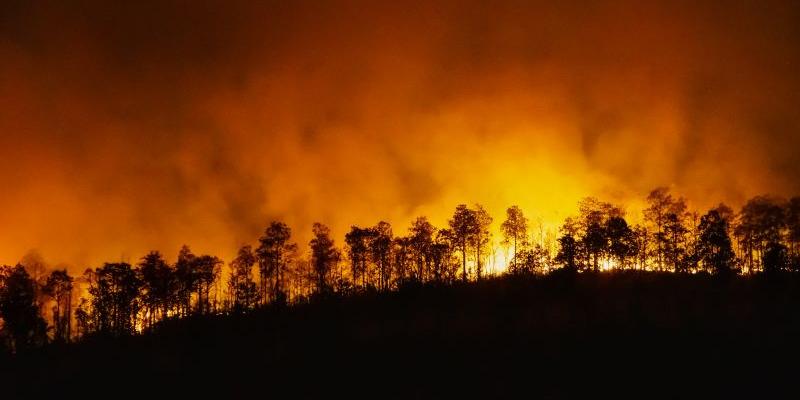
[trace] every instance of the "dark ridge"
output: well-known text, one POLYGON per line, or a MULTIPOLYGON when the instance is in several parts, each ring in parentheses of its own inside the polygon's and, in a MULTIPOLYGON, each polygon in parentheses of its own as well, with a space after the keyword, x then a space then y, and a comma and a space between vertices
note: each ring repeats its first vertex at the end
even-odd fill
POLYGON ((75 344, 46 346, 1 362, 7 398, 42 398, 62 394, 92 397, 166 396, 240 398, 251 397, 330 398, 353 397, 385 398, 518 397, 532 398, 607 397, 770 397, 795 391, 800 327, 800 279, 795 275, 734 277, 623 271, 612 273, 579 273, 557 272, 547 276, 508 276, 446 286, 410 285, 389 293, 366 293, 347 298, 332 297, 286 307, 266 306, 245 314, 208 315, 163 321, 146 334, 116 338, 93 336, 75 344))

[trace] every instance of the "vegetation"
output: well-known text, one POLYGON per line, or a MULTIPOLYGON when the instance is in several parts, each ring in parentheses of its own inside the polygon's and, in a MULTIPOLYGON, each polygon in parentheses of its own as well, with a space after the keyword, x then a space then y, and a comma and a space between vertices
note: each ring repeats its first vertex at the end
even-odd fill
MULTIPOLYGON (((396 237, 390 224, 382 221, 371 227, 354 227, 345 235, 343 251, 338 248, 327 226, 314 224, 307 258, 303 257, 286 224, 275 221, 267 227, 255 246, 243 245, 223 276, 223 261, 211 255, 196 255, 186 246, 182 247, 172 265, 156 250, 145 255, 136 265, 110 262, 74 278, 62 269, 31 276, 24 265, 0 267, 0 341, 6 355, 55 354, 65 349, 90 348, 106 341, 142 346, 139 334, 169 342, 178 331, 201 337, 187 340, 216 341, 209 332, 220 333, 223 324, 257 324, 257 333, 277 336, 282 326, 291 326, 285 334, 311 341, 325 338, 297 330, 308 328, 345 341, 334 346, 388 346, 392 340, 407 340, 393 335, 444 335, 444 329, 464 330, 456 316, 441 320, 442 313, 476 312, 476 323, 488 318, 495 325, 489 305, 474 305, 475 300, 493 304, 510 318, 528 318, 530 312, 547 313, 544 309, 513 314, 520 307, 573 307, 552 318, 588 311, 578 300, 619 305, 619 316, 609 309, 597 311, 623 324, 644 320, 666 318, 657 308, 660 301, 637 291, 645 289, 684 301, 691 291, 700 290, 706 298, 695 314, 678 318, 710 318, 714 321, 661 321, 676 331, 699 324, 719 334, 718 329, 749 329, 751 314, 720 322, 715 312, 742 313, 748 298, 763 302, 750 305, 756 308, 775 303, 776 307, 797 307, 793 289, 800 271, 800 205, 798 197, 787 201, 760 196, 748 201, 737 214, 722 204, 701 214, 689 211, 685 201, 660 188, 649 193, 642 225, 630 225, 622 208, 589 197, 579 204, 579 214, 566 220, 552 244, 529 235, 529 222, 519 207, 511 206, 501 224, 502 242, 511 251, 505 276, 486 279, 492 219, 482 206, 458 205, 446 228, 436 228, 424 216, 414 220, 406 235, 396 237), (341 315, 335 304, 357 304, 349 312, 370 312, 375 320, 352 321, 357 331, 390 317, 403 324, 435 324, 430 332, 381 324, 390 335, 370 338, 376 342, 360 344, 327 326, 307 326, 341 315), (403 307, 433 307, 433 311, 399 311, 394 299, 402 299, 403 307), (298 322, 304 312, 314 314, 318 322, 298 322), (463 304, 446 311, 451 294, 463 304), (766 301, 759 295, 776 287, 781 289, 766 301), (773 282, 753 290, 756 278, 773 282), (637 303, 643 295, 653 308, 637 303), (600 285, 604 289, 588 288, 584 285, 600 285), (417 294, 431 303, 416 300, 417 294)), ((550 321, 538 313, 535 326, 487 332, 488 337, 528 333, 549 341, 556 331, 573 336, 575 329, 550 321)), ((599 322, 585 314, 575 323, 586 324, 586 334, 595 335, 599 322)), ((273 338, 273 346, 303 346, 297 339, 273 338)), ((284 357, 277 348, 262 348, 275 363, 284 357)), ((778 331, 798 328, 792 316, 778 331)), ((665 299, 664 307, 685 307, 665 299)), ((229 362, 223 354, 214 354, 218 362, 229 362)), ((318 343, 311 346, 318 352, 328 352, 318 343)), ((225 333, 225 340, 239 340, 225 333)), ((517 336, 515 345, 525 346, 517 336)))
MULTIPOLYGON (((211 255, 196 255, 186 246, 180 249, 175 263, 170 265, 158 251, 149 252, 136 265, 109 262, 76 278, 62 269, 43 274, 41 262, 29 261, 38 278, 30 276, 24 265, 2 267, 0 274, 0 312, 3 348, 13 353, 49 342, 67 342, 96 334, 122 336, 145 332, 162 320, 198 315, 212 315, 246 312, 263 306, 305 303, 316 297, 347 296, 365 292, 388 292, 412 283, 444 285, 482 279, 489 256, 492 218, 481 205, 470 206, 458 204, 446 228, 436 228, 424 217, 416 218, 405 236, 395 236, 390 223, 382 221, 371 227, 354 226, 345 236, 345 251, 338 249, 327 226, 315 223, 308 258, 303 258, 287 224, 272 221, 254 247, 245 244, 229 264, 227 279, 222 276, 223 261, 211 255)), ((579 214, 564 221, 559 238, 551 243, 531 237, 528 219, 518 206, 510 206, 501 224, 502 242, 511 252, 506 273, 514 275, 545 274, 562 268, 575 272, 623 270, 655 271, 688 274, 703 273, 722 276, 763 273, 773 275, 800 271, 800 198, 785 201, 760 195, 747 202, 737 214, 722 203, 701 215, 689 211, 684 198, 675 198, 664 188, 657 188, 647 196, 642 225, 629 225, 622 208, 590 197, 579 203, 579 214)))
POLYGON ((723 279, 710 275, 627 270, 608 273, 565 273, 559 270, 547 275, 506 275, 463 284, 458 278, 453 285, 407 284, 390 293, 365 292, 345 297, 333 296, 287 307, 269 305, 244 313, 194 315, 162 322, 144 334, 118 337, 89 336, 77 343, 35 349, 17 357, 5 372, 0 360, 0 380, 9 379, 4 391, 11 398, 44 398, 62 393, 148 395, 191 397, 279 396, 304 398, 335 397, 436 398, 459 396, 497 398, 527 393, 532 397, 570 398, 609 393, 626 397, 781 397, 780 392, 796 388, 795 362, 800 355, 796 342, 800 329, 799 276, 789 275, 776 279, 760 275, 723 279))

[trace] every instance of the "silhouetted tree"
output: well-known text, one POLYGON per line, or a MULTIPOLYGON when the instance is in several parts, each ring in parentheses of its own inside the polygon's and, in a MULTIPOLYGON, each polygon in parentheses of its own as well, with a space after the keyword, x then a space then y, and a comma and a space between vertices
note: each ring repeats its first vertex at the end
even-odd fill
POLYGON ((456 250, 461 253, 462 263, 462 280, 467 282, 467 257, 468 251, 480 227, 475 212, 471 210, 463 203, 457 206, 453 216, 449 221, 452 242, 456 250))
POLYGON ((709 210, 706 214, 701 217, 699 226, 698 251, 699 260, 705 268, 719 275, 725 275, 731 272, 734 260, 734 255, 729 234, 729 227, 730 209, 723 205, 721 205, 716 208, 709 210))
POLYGON ((636 256, 638 249, 637 243, 634 231, 630 229, 625 219, 620 216, 613 216, 606 221, 604 232, 608 241, 608 253, 618 264, 618 268, 625 268, 628 264, 628 260, 636 256))
POLYGON ((457 272, 457 264, 453 262, 453 249, 450 241, 451 235, 451 231, 447 229, 442 229, 437 231, 430 247, 428 256, 431 261, 431 267, 434 281, 438 283, 454 279, 457 272))
POLYGON ((239 312, 250 309, 256 304, 258 297, 257 288, 252 276, 252 269, 256 262, 256 257, 250 245, 245 245, 240 248, 236 257, 231 262, 231 274, 229 282, 229 291, 232 297, 231 302, 234 311, 239 312))
POLYGON ((699 264, 700 260, 699 255, 699 248, 698 250, 700 232, 699 227, 700 219, 700 215, 697 211, 693 210, 688 212, 687 213, 687 228, 688 230, 687 241, 683 266, 686 271, 695 271, 699 270, 699 264))
POLYGON ((531 274, 543 272, 545 268, 549 263, 549 255, 545 249, 538 243, 535 245, 519 250, 516 255, 512 260, 512 264, 509 270, 512 274, 516 273, 531 274))
POLYGON ((785 219, 784 209, 781 205, 779 200, 764 196, 757 196, 746 203, 740 212, 737 226, 734 231, 737 237, 741 241, 746 261, 750 272, 757 270, 756 259, 763 267, 764 261, 764 253, 768 243, 781 243, 781 232, 785 225, 785 219))
POLYGON ((369 250, 372 261, 377 266, 378 278, 378 288, 381 290, 388 290, 391 277, 391 256, 393 236, 391 225, 381 220, 376 226, 372 228, 373 233, 369 245, 369 250))
POLYGON ((289 242, 291 235, 291 229, 285 224, 281 222, 272 222, 265 232, 259 240, 260 244, 256 252, 258 257, 260 275, 261 295, 262 302, 265 302, 268 294, 267 283, 271 283, 269 291, 272 295, 271 299, 280 303, 285 302, 286 296, 283 285, 284 276, 292 261, 297 248, 296 244, 289 242))
POLYGON ((680 198, 672 202, 668 209, 664 219, 663 230, 663 235, 658 237, 663 241, 662 250, 666 259, 672 267, 672 271, 679 272, 687 272, 687 263, 686 236, 689 231, 686 227, 686 221, 688 214, 686 204, 684 198, 680 198))
POLYGON ((92 332, 92 321, 89 308, 90 307, 88 299, 82 297, 75 311, 75 316, 77 332, 76 332, 78 337, 82 337, 92 332))
POLYGON ((410 229, 409 242, 412 258, 414 259, 416 279, 423 283, 426 279, 427 272, 431 259, 431 246, 433 246, 433 235, 435 231, 435 227, 424 217, 418 217, 412 224, 410 229))
POLYGON ((412 239, 409 237, 396 237, 392 243, 392 256, 394 267, 394 276, 396 284, 398 287, 407 282, 410 278, 412 269, 414 264, 412 246, 412 239))
POLYGON ((165 318, 173 302, 177 287, 176 274, 158 251, 152 251, 142 258, 138 266, 138 271, 141 281, 143 293, 141 295, 142 301, 146 311, 146 322, 149 327, 156 321, 165 318))
POLYGON ((763 270, 765 274, 776 274, 787 270, 789 261, 788 250, 786 246, 781 243, 775 241, 771 241, 766 245, 763 256, 763 270))
POLYGON ((44 291, 53 301, 52 313, 53 339, 57 342, 69 342, 71 337, 72 299, 73 279, 65 269, 52 271, 47 278, 44 291))
POLYGON ((136 273, 128 263, 106 263, 103 267, 95 269, 92 276, 89 292, 92 296, 92 313, 93 325, 97 331, 114 335, 125 335, 134 333, 136 319, 139 309, 139 303, 138 299, 141 283, 136 273))
POLYGON ((663 270, 665 262, 664 249, 664 244, 666 241, 666 234, 664 231, 664 227, 669 210, 673 203, 673 199, 666 187, 660 187, 651 191, 647 197, 647 202, 648 206, 644 211, 644 216, 645 220, 651 227, 655 244, 654 253, 656 261, 657 269, 663 270))
POLYGON ((309 244, 311 248, 312 268, 315 276, 316 290, 317 293, 326 293, 330 288, 328 281, 328 277, 335 264, 339 262, 340 253, 335 247, 333 239, 330 236, 330 229, 326 226, 320 223, 314 223, 312 229, 313 237, 309 244))
POLYGON ((223 263, 219 258, 209 255, 202 255, 194 259, 196 275, 195 283, 196 287, 197 307, 197 312, 201 314, 207 313, 212 310, 212 305, 210 299, 211 291, 215 284, 220 274, 221 267, 223 263))
POLYGON ((46 284, 47 272, 49 268, 41 254, 37 250, 33 250, 26 253, 19 262, 19 265, 23 266, 28 273, 30 277, 34 282, 34 289, 37 306, 40 310, 44 309, 44 304, 47 299, 46 295, 43 291, 44 285, 46 284))
POLYGON ((607 242, 606 233, 599 219, 598 220, 590 222, 586 228, 585 234, 581 242, 582 247, 587 253, 588 257, 591 261, 592 267, 594 271, 598 271, 599 261, 607 246, 607 242))
POLYGON ((645 269, 647 265, 648 256, 650 253, 650 235, 646 226, 642 225, 636 225, 633 229, 637 255, 636 260, 639 269, 645 269))
POLYGON ((511 259, 512 261, 511 269, 516 271, 516 267, 518 247, 525 243, 527 239, 528 220, 524 215, 522 211, 518 206, 515 205, 510 207, 506 211, 506 220, 502 223, 501 228, 503 232, 504 244, 513 246, 513 250, 511 259))
POLYGON ((476 254, 475 261, 476 261, 475 266, 476 277, 479 281, 482 278, 484 257, 487 253, 487 247, 491 241, 490 225, 493 219, 488 213, 482 205, 476 204, 473 212, 475 216, 475 222, 476 224, 473 237, 471 242, 476 254))
POLYGON ((579 252, 578 244, 571 233, 567 232, 558 239, 559 245, 559 250, 555 258, 555 261, 563 265, 565 269, 572 271, 576 271, 577 269, 576 259, 579 252))
POLYGON ((175 277, 175 288, 174 301, 178 314, 184 316, 188 315, 191 310, 191 296, 196 290, 199 277, 196 269, 197 261, 197 257, 187 245, 183 245, 179 251, 175 265, 174 275, 175 277))
POLYGON ((590 264, 593 270, 597 271, 601 260, 607 258, 609 240, 606 230, 607 221, 613 218, 623 218, 623 213, 621 209, 609 203, 600 201, 591 197, 582 199, 579 204, 580 218, 576 221, 571 221, 568 219, 563 230, 582 233, 582 237, 580 237, 578 249, 583 250, 578 253, 583 260, 577 264, 590 264))
POLYGON ((35 346, 43 345, 47 340, 47 324, 41 316, 36 297, 36 283, 21 264, 13 268, 6 266, 0 267, 0 317, 3 321, 0 333, 8 339, 8 347, 13 351, 20 352, 35 346))
POLYGON ((674 199, 666 187, 655 188, 648 196, 647 201, 648 206, 644 211, 645 222, 649 225, 647 243, 651 241, 655 246, 652 255, 655 259, 657 269, 664 271, 668 265, 674 271, 687 271, 690 264, 689 253, 687 249, 687 235, 690 231, 687 227, 687 221, 691 214, 687 211, 686 202, 683 198, 674 199))
POLYGON ((345 236, 345 243, 347 247, 347 253, 351 263, 351 276, 353 283, 353 287, 357 289, 359 286, 357 277, 361 277, 361 287, 366 287, 367 265, 370 242, 375 232, 368 228, 361 228, 357 226, 352 226, 350 231, 345 236))

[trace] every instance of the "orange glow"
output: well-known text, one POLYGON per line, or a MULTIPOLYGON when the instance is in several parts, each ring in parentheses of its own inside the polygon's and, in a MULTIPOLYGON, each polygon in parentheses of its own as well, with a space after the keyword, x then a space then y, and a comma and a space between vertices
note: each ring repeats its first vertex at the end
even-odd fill
POLYGON ((0 263, 12 264, 34 249, 51 264, 66 263, 74 273, 110 260, 135 261, 149 250, 160 249, 172 260, 182 244, 230 260, 240 244, 253 243, 272 219, 285 220, 303 249, 315 220, 330 225, 339 243, 349 226, 391 221, 395 234, 404 234, 413 218, 425 214, 437 228, 445 226, 457 203, 482 203, 494 218, 492 270, 498 273, 508 267, 499 229, 507 206, 518 204, 531 221, 532 240, 544 244, 585 195, 624 205, 636 223, 645 193, 657 186, 669 186, 699 209, 724 201, 735 207, 757 193, 789 195, 799 192, 800 98, 800 50, 796 40, 797 4, 756 5, 629 2, 559 5, 467 1, 381 3, 377 2, 279 2, 266 5, 234 1, 219 8, 168 1, 147 7, 98 4, 85 10, 24 5, 2 12, 14 23, 0 29, 0 227, 0 263))

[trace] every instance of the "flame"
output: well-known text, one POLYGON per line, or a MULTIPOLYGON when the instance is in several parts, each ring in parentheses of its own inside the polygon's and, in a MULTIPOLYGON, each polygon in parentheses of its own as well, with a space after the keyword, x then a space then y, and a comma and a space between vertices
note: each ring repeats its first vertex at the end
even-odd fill
MULTIPOLYGON (((54 263, 67 262, 74 274, 107 261, 134 261, 155 248, 173 257, 182 244, 230 260, 243 243, 253 244, 271 220, 284 220, 293 230, 295 241, 305 250, 314 221, 330 225, 338 244, 351 225, 370 226, 381 220, 391 222, 396 234, 403 234, 412 219, 423 214, 443 228, 455 205, 482 203, 499 224, 507 206, 517 204, 531 220, 531 241, 546 246, 552 255, 554 243, 535 229, 537 222, 553 233, 585 195, 633 208, 654 186, 670 186, 704 208, 723 201, 736 208, 748 197, 762 193, 791 196, 800 189, 798 165, 800 84, 798 77, 797 1, 770 8, 750 1, 718 6, 700 2, 600 2, 590 8, 569 2, 495 2, 445 0, 389 2, 227 2, 223 7, 168 1, 120 6, 118 2, 93 2, 88 7, 58 7, 20 2, 0 10, 10 23, 0 29, 0 183, 0 263, 13 264, 33 248, 54 263)), ((488 263, 495 274, 509 263, 496 230, 493 257, 488 263)))

